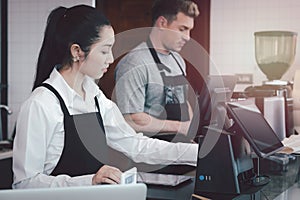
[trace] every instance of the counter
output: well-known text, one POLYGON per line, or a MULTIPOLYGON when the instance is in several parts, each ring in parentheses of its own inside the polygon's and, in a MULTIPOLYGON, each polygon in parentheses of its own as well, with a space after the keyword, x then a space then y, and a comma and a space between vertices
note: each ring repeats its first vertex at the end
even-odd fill
MULTIPOLYGON (((295 160, 290 160, 288 165, 283 168, 275 163, 262 159, 260 161, 260 173, 264 175, 268 175, 270 178, 270 182, 266 185, 258 188, 254 188, 252 193, 237 195, 214 195, 215 199, 219 199, 226 200, 224 199, 245 200, 269 200, 274 199, 281 195, 285 195, 285 194, 289 188, 295 190, 299 189, 295 186, 295 182, 300 181, 300 175, 299 171, 300 161, 300 155, 295 155, 295 160)), ((181 185, 174 187, 168 187, 148 186, 147 197, 148 200, 167 199, 190 200, 191 199, 196 200, 198 199, 191 196, 194 190, 195 179, 193 178, 192 180, 181 185)), ((282 200, 289 200, 283 198, 282 200)), ((207 197, 209 196, 201 195, 207 197)), ((192 175, 191 173, 188 175, 192 175)))
POLYGON ((13 180, 12 165, 12 156, 13 152, 14 151, 5 149, 0 151, 0 181, 0 189, 10 189, 13 180))

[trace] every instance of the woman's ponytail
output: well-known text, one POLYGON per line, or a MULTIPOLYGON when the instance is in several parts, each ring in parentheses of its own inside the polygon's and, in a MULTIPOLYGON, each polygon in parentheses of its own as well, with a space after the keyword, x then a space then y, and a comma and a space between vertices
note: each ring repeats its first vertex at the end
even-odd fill
POLYGON ((63 7, 58 7, 50 13, 49 17, 48 15, 47 23, 44 35, 44 39, 42 45, 39 55, 38 59, 36 72, 34 84, 32 90, 33 90, 49 77, 50 74, 56 64, 60 64, 62 59, 64 55, 58 55, 56 50, 57 48, 56 33, 57 29, 57 25, 59 22, 64 16, 67 11, 67 8, 63 7))
POLYGON ((70 50, 71 44, 78 44, 87 57, 91 46, 92 45, 99 40, 101 28, 106 25, 110 25, 109 20, 99 11, 93 7, 85 5, 78 5, 70 8, 58 7, 51 12, 47 20, 47 24, 41 49, 39 55, 37 66, 36 75, 33 87, 33 90, 48 78, 54 67, 59 64, 63 66, 72 66, 72 56, 70 50))

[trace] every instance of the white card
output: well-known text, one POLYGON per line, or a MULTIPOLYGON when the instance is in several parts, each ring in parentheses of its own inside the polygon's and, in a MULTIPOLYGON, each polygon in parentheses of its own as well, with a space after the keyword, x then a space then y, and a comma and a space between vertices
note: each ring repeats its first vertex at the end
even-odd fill
POLYGON ((122 173, 121 178, 121 184, 136 184, 137 180, 137 168, 135 167, 132 168, 122 173))

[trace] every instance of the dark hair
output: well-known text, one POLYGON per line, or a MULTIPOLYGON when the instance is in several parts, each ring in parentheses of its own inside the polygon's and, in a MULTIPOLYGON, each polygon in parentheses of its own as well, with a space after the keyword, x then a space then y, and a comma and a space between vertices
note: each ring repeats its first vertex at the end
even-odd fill
POLYGON ((155 0, 152 6, 152 24, 154 24, 157 19, 161 16, 163 16, 167 19, 169 23, 176 19, 176 15, 180 12, 184 13, 186 15, 194 18, 198 16, 199 14, 198 6, 193 1, 189 0, 155 0))
POLYGON ((99 33, 104 25, 111 25, 107 18, 94 8, 86 5, 78 5, 70 8, 60 7, 53 10, 48 17, 42 45, 39 55, 33 89, 40 85, 44 81, 48 78, 55 65, 59 64, 63 65, 72 64, 72 56, 70 50, 71 45, 77 43, 84 52, 86 57, 90 50, 90 46, 98 40, 99 40, 99 33))

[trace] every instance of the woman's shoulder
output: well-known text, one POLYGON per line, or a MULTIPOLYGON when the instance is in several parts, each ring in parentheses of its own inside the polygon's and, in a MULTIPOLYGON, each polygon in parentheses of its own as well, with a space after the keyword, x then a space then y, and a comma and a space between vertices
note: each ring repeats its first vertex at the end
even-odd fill
POLYGON ((33 91, 27 100, 26 99, 22 106, 23 107, 31 107, 33 106, 49 110, 50 108, 50 110, 59 105, 59 101, 55 95, 51 91, 44 87, 38 87, 33 91))
POLYGON ((98 91, 97 98, 100 104, 101 103, 107 106, 109 105, 110 107, 112 103, 113 105, 113 101, 106 96, 100 88, 98 91))
POLYGON ((33 99, 40 100, 50 99, 52 100, 56 99, 57 101, 57 98, 54 93, 45 87, 39 87, 37 88, 32 92, 31 96, 33 99))

